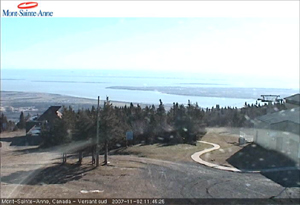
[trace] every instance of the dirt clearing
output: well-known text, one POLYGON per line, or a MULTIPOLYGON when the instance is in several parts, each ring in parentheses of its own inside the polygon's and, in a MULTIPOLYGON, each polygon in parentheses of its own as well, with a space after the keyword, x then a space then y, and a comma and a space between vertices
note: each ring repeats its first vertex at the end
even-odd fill
MULTIPOLYGON (((146 165, 138 162, 121 160, 116 158, 109 158, 111 162, 109 166, 102 166, 95 169, 95 166, 91 164, 91 157, 84 158, 81 166, 77 165, 77 158, 69 158, 67 164, 62 165, 61 153, 38 149, 37 146, 10 146, 11 142, 16 138, 24 136, 24 131, 7 133, 1 133, 1 140, 2 144, 1 153, 1 197, 6 198, 10 197, 15 198, 19 197, 23 198, 40 197, 44 198, 51 197, 63 198, 70 197, 82 198, 93 197, 101 198, 104 197, 124 197, 128 196, 145 197, 153 197, 154 193, 151 192, 151 186, 145 189, 146 179, 140 178, 140 171, 146 165), (119 183, 132 185, 130 187, 126 186, 119 187, 119 183), (134 188, 139 188, 138 191, 134 188)), ((103 160, 103 155, 99 157, 103 160)))

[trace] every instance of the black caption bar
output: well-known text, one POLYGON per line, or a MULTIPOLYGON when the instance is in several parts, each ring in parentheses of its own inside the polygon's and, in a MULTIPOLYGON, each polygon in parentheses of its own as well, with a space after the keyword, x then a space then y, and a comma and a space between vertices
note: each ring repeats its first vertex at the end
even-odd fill
POLYGON ((121 205, 156 205, 185 204, 200 204, 198 205, 206 204, 215 205, 213 204, 219 205, 223 204, 234 205, 248 205, 257 204, 268 205, 286 204, 291 205, 295 204, 300 205, 300 198, 282 199, 221 199, 176 199, 148 198, 109 198, 105 199, 85 198, 24 198, 1 198, 1 204, 5 205, 9 205, 13 204, 20 205, 36 204, 37 205, 74 205, 89 204, 93 205, 95 204, 100 205, 104 204, 121 205))

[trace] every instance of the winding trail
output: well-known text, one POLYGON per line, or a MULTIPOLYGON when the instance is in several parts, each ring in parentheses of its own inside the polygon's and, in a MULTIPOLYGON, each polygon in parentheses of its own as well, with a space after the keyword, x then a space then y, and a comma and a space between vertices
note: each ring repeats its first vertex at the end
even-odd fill
POLYGON ((206 166, 219 169, 222 170, 230 171, 235 172, 242 172, 242 171, 236 168, 231 167, 227 167, 219 165, 202 160, 200 157, 202 155, 209 152, 220 149, 220 146, 217 144, 212 143, 204 141, 198 141, 198 142, 211 145, 214 147, 210 148, 197 152, 192 155, 191 156, 192 159, 197 162, 206 166))
POLYGON ((254 173, 267 172, 282 171, 295 170, 299 170, 300 168, 298 167, 288 167, 272 168, 257 170, 241 170, 233 167, 229 167, 223 166, 208 162, 202 159, 201 160, 201 155, 202 155, 209 152, 220 149, 220 146, 217 144, 209 142, 203 141, 198 141, 198 142, 211 145, 214 147, 206 149, 195 153, 191 155, 191 158, 195 161, 199 163, 208 167, 215 168, 221 170, 229 171, 234 172, 239 172, 254 173))

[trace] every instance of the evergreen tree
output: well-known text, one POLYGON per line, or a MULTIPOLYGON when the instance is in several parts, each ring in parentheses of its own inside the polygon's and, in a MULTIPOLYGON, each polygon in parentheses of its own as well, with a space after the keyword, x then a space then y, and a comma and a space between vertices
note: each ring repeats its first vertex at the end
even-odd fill
POLYGON ((104 107, 100 114, 100 140, 104 145, 105 154, 104 159, 104 164, 107 164, 108 152, 109 146, 112 146, 117 144, 120 140, 124 139, 125 132, 124 134, 124 132, 119 125, 120 123, 119 119, 117 117, 114 109, 107 96, 107 99, 104 105, 104 107))
POLYGON ((18 124, 17 125, 19 129, 25 129, 26 126, 26 122, 25 117, 23 111, 22 111, 20 115, 18 124))
POLYGON ((69 133, 68 132, 67 122, 64 120, 60 119, 56 119, 51 126, 47 127, 47 126, 42 128, 42 130, 41 135, 44 140, 42 147, 49 147, 62 144, 71 142, 71 137, 69 133))
MULTIPOLYGON (((95 113, 92 113, 88 110, 79 110, 76 115, 75 122, 73 130, 73 140, 80 140, 95 139, 96 135, 97 115, 95 110, 95 113)), ((65 117, 68 119, 68 116, 65 117)))
POLYGON ((8 127, 8 122, 6 117, 2 112, 0 119, 0 133, 6 131, 8 127))
POLYGON ((167 125, 166 120, 166 113, 162 100, 160 99, 159 101, 160 103, 155 114, 155 119, 156 117, 155 121, 157 122, 157 128, 156 126, 157 133, 158 135, 162 134, 165 131, 166 123, 167 125))

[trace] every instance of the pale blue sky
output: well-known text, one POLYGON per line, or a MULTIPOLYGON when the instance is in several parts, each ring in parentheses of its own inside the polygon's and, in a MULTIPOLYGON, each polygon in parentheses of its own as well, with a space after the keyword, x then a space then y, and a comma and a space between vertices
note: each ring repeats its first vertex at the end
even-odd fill
POLYGON ((183 72, 189 71, 201 73, 224 73, 249 74, 254 73, 265 76, 298 78, 299 74, 299 18, 1 18, 1 69, 17 68, 52 69, 88 69, 151 70, 173 70, 183 72))

